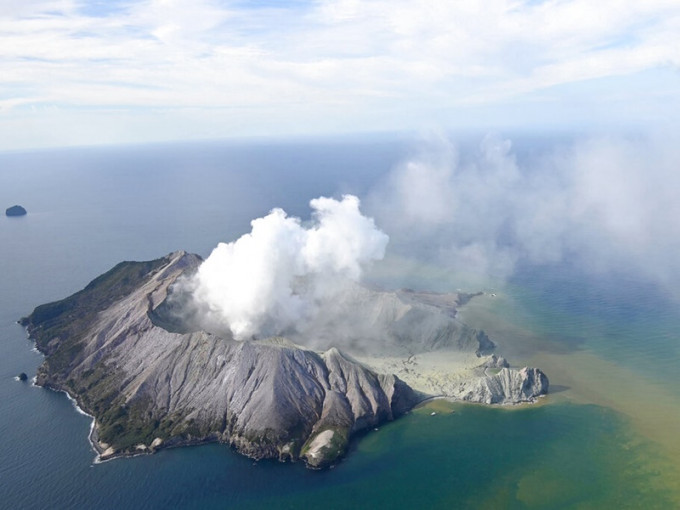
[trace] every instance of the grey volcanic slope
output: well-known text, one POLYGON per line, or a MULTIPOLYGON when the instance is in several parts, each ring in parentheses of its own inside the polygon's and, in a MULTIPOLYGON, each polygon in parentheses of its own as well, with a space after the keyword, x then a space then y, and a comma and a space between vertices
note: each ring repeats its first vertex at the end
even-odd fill
POLYGON ((323 303, 323 311, 310 320, 296 326, 298 330, 285 333, 295 342, 320 348, 335 346, 347 349, 356 354, 383 355, 408 354, 446 349, 474 353, 479 356, 491 353, 495 346, 484 332, 471 328, 456 318, 457 308, 471 296, 463 294, 438 294, 400 290, 395 292, 375 291, 355 283, 346 283, 342 293, 323 303))
POLYGON ((203 331, 176 333, 154 324, 150 316, 166 300, 170 286, 182 275, 195 270, 202 261, 199 256, 178 252, 154 261, 121 263, 69 298, 37 307, 29 317, 21 320, 46 358, 37 375, 36 384, 68 392, 95 420, 92 439, 102 458, 154 450, 159 447, 210 441, 226 442, 252 458, 304 459, 311 467, 325 466, 344 453, 350 434, 395 418, 412 407, 423 398, 395 376, 378 374, 333 348, 321 354, 294 345, 283 339, 242 342, 203 331))

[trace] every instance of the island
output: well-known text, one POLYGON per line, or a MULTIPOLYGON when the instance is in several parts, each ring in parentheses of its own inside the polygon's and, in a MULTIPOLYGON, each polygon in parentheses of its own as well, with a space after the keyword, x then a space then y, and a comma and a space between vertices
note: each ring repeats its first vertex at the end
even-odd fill
POLYGON ((122 262, 68 298, 39 306, 21 321, 45 358, 36 375, 36 385, 68 393, 82 410, 93 417, 90 440, 101 460, 152 452, 161 448, 210 442, 226 443, 241 453, 255 459, 303 460, 310 469, 330 466, 345 454, 351 436, 399 417, 426 399, 439 396, 489 404, 531 402, 548 391, 548 378, 537 368, 514 369, 492 352, 495 346, 485 333, 468 327, 456 318, 456 308, 471 295, 447 295, 409 291, 382 292, 358 286, 347 301, 363 313, 356 321, 382 321, 375 352, 349 353, 332 346, 322 350, 308 347, 303 334, 238 341, 229 335, 199 328, 178 311, 177 282, 196 271, 203 260, 197 255, 179 251, 155 260, 143 262, 122 262), (449 378, 428 376, 428 356, 441 359, 442 353, 459 359, 464 370, 449 378), (410 384, 392 372, 400 370, 410 376, 410 384))
POLYGON ((10 217, 23 216, 27 214, 27 212, 25 208, 19 205, 15 205, 6 209, 6 216, 10 217))

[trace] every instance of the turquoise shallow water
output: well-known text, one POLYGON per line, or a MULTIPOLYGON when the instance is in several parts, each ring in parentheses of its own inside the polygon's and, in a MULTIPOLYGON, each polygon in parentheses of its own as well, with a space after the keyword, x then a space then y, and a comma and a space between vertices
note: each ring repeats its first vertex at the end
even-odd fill
POLYGON ((501 348, 510 351, 518 361, 540 355, 554 366, 555 394, 539 406, 505 409, 434 403, 355 441, 347 458, 331 470, 312 473, 299 464, 255 463, 219 445, 185 448, 93 465, 94 455, 86 439, 91 420, 76 412, 65 396, 13 380, 21 370, 32 376, 42 359, 15 321, 38 304, 67 296, 122 259, 151 259, 181 247, 205 255, 218 241, 231 239, 249 229, 249 220, 278 205, 305 217, 309 198, 341 192, 365 193, 402 155, 399 144, 311 146, 299 143, 268 146, 212 145, 64 151, 0 155, 0 204, 24 204, 30 215, 17 219, 0 218, 0 497, 4 508, 299 508, 313 505, 331 508, 669 508, 677 507, 677 460, 665 457, 675 432, 664 435, 637 419, 636 405, 654 422, 673 424, 680 404, 674 399, 655 401, 653 395, 617 395, 617 388, 605 387, 597 396, 588 389, 596 367, 604 367, 606 380, 631 375, 652 386, 664 383, 671 394, 678 391, 678 318, 672 301, 633 278, 596 281, 576 278, 570 268, 521 272, 498 301, 479 301, 480 321, 494 329, 501 348))

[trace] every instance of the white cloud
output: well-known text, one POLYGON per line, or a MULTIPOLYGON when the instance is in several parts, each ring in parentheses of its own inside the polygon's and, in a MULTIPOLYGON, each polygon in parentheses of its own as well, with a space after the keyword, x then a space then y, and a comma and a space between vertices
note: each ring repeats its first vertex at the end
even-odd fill
POLYGON ((375 226, 373 220, 362 215, 359 209, 359 201, 355 196, 346 195, 340 201, 323 196, 309 202, 313 212, 313 224, 305 228, 298 218, 290 218, 282 209, 274 209, 267 216, 253 220, 251 232, 230 243, 220 243, 201 266, 195 276, 187 284, 192 291, 203 321, 213 328, 229 329, 237 339, 245 339, 255 334, 269 335, 280 334, 288 328, 297 327, 315 315, 319 298, 331 299, 344 289, 347 281, 359 281, 365 265, 383 258, 388 240, 387 236, 375 226))
MULTIPOLYGON (((391 0, 339 0, 254 8, 246 2, 167 0, 136 1, 94 16, 87 2, 63 1, 3 2, 0 12, 0 133, 21 122, 22 107, 58 105, 63 111, 92 108, 147 109, 145 125, 156 122, 159 136, 172 136, 170 125, 178 108, 206 109, 202 119, 207 120, 213 108, 228 108, 252 134, 298 132, 304 123, 308 131, 409 128, 431 122, 436 115, 462 125, 461 108, 527 103, 547 89, 595 79, 619 77, 620 106, 634 101, 644 111, 644 101, 635 94, 625 94, 628 77, 650 70, 678 67, 680 60, 680 5, 675 1, 616 1, 552 0, 536 4, 507 0, 456 2, 391 0), (259 117, 264 109, 280 120, 272 127, 259 117)), ((567 90, 543 107, 559 109, 569 98, 567 90)), ((237 133, 230 120, 215 126, 224 136, 237 133)), ((533 110, 537 118, 550 118, 550 111, 533 110)))
POLYGON ((451 158, 455 150, 447 139, 439 137, 429 140, 417 154, 395 169, 387 183, 370 198, 368 210, 390 237, 391 250, 398 255, 433 261, 439 265, 483 278, 501 279, 512 274, 518 261, 529 261, 534 264, 568 261, 585 271, 598 272, 612 271, 645 275, 677 296, 680 285, 680 261, 676 255, 680 250, 680 204, 676 197, 680 184, 678 134, 670 133, 641 138, 597 137, 573 141, 563 147, 543 148, 541 153, 517 162, 510 142, 494 137, 485 138, 476 153, 463 158, 451 158), (432 183, 426 194, 422 193, 422 182, 432 183))

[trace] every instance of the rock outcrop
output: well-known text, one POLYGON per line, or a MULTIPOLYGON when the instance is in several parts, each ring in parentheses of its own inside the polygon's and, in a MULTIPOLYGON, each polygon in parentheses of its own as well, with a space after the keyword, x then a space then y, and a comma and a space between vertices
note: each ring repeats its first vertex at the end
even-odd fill
POLYGON ((548 377, 539 369, 525 367, 519 370, 507 368, 503 368, 496 374, 465 380, 446 389, 445 396, 464 401, 489 404, 514 404, 524 402, 533 402, 538 396, 547 394, 549 385, 548 377))
POLYGON ((493 353, 482 365, 483 368, 509 368, 509 363, 504 357, 500 357, 493 353))
POLYGON ((19 205, 15 205, 6 209, 6 216, 10 217, 27 215, 27 213, 26 209, 19 205))

